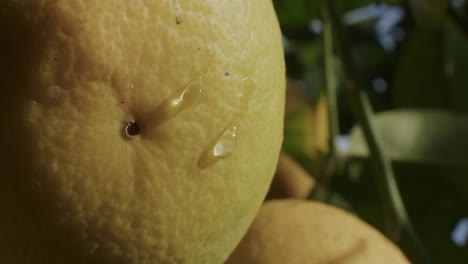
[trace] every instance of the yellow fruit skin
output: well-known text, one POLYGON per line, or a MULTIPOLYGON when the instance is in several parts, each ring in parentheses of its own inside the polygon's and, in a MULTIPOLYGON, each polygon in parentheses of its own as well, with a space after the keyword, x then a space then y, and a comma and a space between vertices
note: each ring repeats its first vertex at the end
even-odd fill
POLYGON ((400 250, 376 230, 363 221, 339 208, 317 202, 302 200, 287 199, 267 201, 261 208, 248 232, 226 263, 227 264, 326 264, 405 264, 409 263, 400 250))
POLYGON ((165 0, 1 0, 0 5, 0 122, 2 126, 0 133, 0 263, 31 264, 103 263, 124 264, 166 263, 217 264, 225 260, 246 231, 265 196, 273 174, 282 142, 285 74, 280 32, 271 1, 165 0), (203 91, 197 100, 173 118, 156 126, 151 126, 154 108, 192 80, 201 76, 203 91), (204 169, 197 167, 200 156, 213 141, 238 118, 237 146, 231 155, 204 169), (134 120, 141 126, 141 133, 134 139, 125 138, 123 131, 125 123, 134 120))

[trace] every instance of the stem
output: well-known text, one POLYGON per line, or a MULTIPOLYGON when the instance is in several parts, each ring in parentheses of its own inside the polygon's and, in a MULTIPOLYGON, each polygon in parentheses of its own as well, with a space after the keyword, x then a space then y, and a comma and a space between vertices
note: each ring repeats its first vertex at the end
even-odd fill
MULTIPOLYGON (((333 48, 333 35, 332 26, 322 4, 323 26, 323 35, 322 37, 324 54, 325 90, 325 94, 327 101, 330 132, 330 139, 329 146, 330 144, 329 162, 335 166, 337 166, 338 157, 337 156, 338 151, 337 149, 336 142, 339 135, 339 121, 338 106, 336 98, 336 89, 337 87, 335 75, 335 68, 333 48)), ((330 169, 326 170, 330 172, 330 169)))
POLYGON ((336 46, 339 54, 346 87, 349 91, 354 114, 359 124, 362 128, 369 150, 369 154, 376 171, 377 182, 380 188, 385 210, 389 217, 392 228, 386 234, 393 238, 394 231, 399 231, 402 229, 408 234, 419 255, 421 263, 431 263, 430 259, 425 250, 411 223, 400 194, 392 166, 391 161, 386 154, 371 121, 373 116, 373 111, 368 96, 360 87, 362 83, 357 78, 358 76, 355 71, 355 68, 347 42, 339 13, 337 7, 336 0, 321 0, 324 12, 324 18, 329 18, 336 41, 336 46))

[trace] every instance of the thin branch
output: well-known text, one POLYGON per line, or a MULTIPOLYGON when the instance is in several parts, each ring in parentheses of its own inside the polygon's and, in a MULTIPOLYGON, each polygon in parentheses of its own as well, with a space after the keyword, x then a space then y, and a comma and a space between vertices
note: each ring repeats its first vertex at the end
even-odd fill
MULTIPOLYGON (((330 130, 329 133, 329 146, 330 150, 328 157, 327 167, 324 171, 325 177, 325 184, 328 184, 332 175, 336 172, 337 167, 340 167, 337 147, 336 144, 339 133, 339 120, 338 107, 336 95, 337 95, 336 89, 337 87, 335 73, 335 66, 333 48, 333 35, 332 26, 329 19, 323 17, 323 30, 322 41, 324 54, 325 94, 327 100, 329 125, 330 130)), ((322 14, 326 16, 327 15, 324 11, 324 7, 322 4, 322 14)))
POLYGON ((324 17, 329 19, 336 39, 336 46, 341 60, 341 64, 345 82, 350 94, 352 108, 355 116, 363 131, 368 146, 370 151, 370 158, 376 170, 377 181, 380 189, 386 211, 390 218, 392 227, 388 235, 393 238, 394 231, 398 231, 402 229, 408 234, 421 258, 421 263, 431 263, 430 259, 424 248, 411 223, 400 194, 391 162, 384 150, 371 121, 372 120, 373 112, 368 96, 360 87, 363 83, 357 78, 360 76, 356 74, 354 64, 345 35, 339 12, 337 7, 336 0, 322 0, 321 2, 324 7, 324 17))

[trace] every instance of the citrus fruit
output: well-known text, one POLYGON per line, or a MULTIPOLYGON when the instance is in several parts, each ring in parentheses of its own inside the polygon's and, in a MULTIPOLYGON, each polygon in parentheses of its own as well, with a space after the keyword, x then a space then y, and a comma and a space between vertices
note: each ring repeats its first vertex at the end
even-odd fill
POLYGON ((315 179, 306 171, 291 157, 283 151, 280 155, 275 173, 269 190, 266 198, 269 199, 292 198, 307 198, 307 197, 315 186, 315 179))
POLYGON ((287 199, 288 200, 274 200, 266 202, 261 208, 257 216, 245 237, 226 263, 231 264, 280 264, 284 263, 295 264, 319 264, 330 263, 363 264, 372 263, 392 264, 409 263, 400 250, 376 230, 356 217, 338 208, 312 201, 287 199))
POLYGON ((251 1, 103 0, 96 1, 74 0, 2 0, 0 4, 0 121, 3 127, 0 131, 0 207, 2 211, 0 222, 0 262, 21 264, 114 263, 222 263, 245 233, 265 196, 275 168, 282 140, 285 75, 280 29, 270 0, 251 1))

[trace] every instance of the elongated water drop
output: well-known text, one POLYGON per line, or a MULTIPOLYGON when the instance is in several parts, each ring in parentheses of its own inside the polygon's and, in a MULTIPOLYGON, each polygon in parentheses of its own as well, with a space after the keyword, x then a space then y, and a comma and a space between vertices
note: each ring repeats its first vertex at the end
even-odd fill
POLYGON ((228 126, 205 150, 200 157, 198 163, 198 167, 202 169, 207 168, 217 162, 218 160, 223 159, 229 156, 234 152, 237 142, 237 136, 238 124, 233 124, 235 125, 228 126))
MULTIPOLYGON (((141 131, 149 129, 153 129, 165 122, 175 117, 188 107, 198 100, 199 96, 203 91, 203 80, 213 62, 214 52, 210 52, 208 59, 209 60, 200 75, 189 82, 165 99, 151 111, 145 113, 138 118, 137 118, 141 125, 141 131)), ((130 139, 136 137, 128 133, 127 132, 130 122, 124 128, 124 135, 130 139)), ((131 123, 137 124, 136 121, 132 121, 131 123)), ((139 128, 138 133, 139 135, 140 130, 139 128)))
POLYGON ((240 124, 240 122, 248 107, 248 101, 253 91, 254 85, 253 81, 247 77, 242 80, 243 84, 243 88, 240 93, 237 94, 240 100, 239 109, 233 119, 230 123, 208 146, 202 153, 198 161, 198 166, 201 170, 209 167, 214 164, 218 161, 225 158, 229 157, 234 151, 236 147, 237 143, 237 134, 240 124))
POLYGON ((186 84, 183 88, 177 91, 171 95, 158 105, 148 116, 148 121, 147 125, 151 127, 157 126, 164 122, 169 120, 173 118, 179 114, 185 109, 196 101, 202 92, 202 83, 203 77, 200 76, 186 84))

